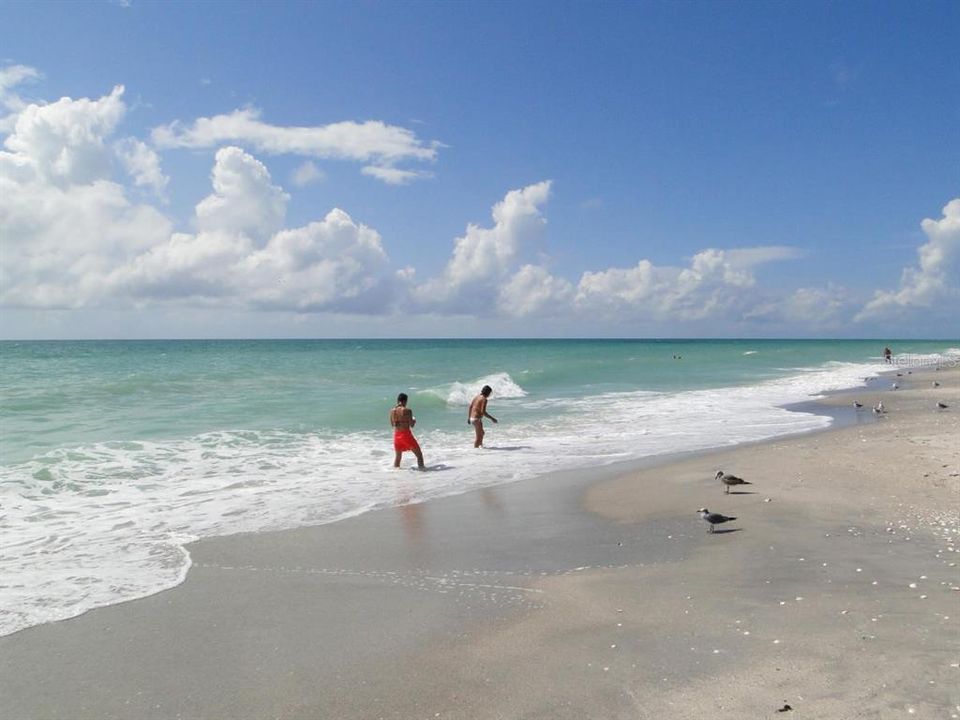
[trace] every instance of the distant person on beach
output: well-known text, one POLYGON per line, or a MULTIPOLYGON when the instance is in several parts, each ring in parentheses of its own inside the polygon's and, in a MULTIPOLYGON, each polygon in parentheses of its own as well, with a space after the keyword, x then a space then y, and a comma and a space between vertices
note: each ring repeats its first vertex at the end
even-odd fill
POLYGON ((390 425, 394 428, 394 442, 395 456, 394 467, 399 469, 403 452, 412 451, 417 458, 419 470, 425 470, 425 465, 421 449, 411 430, 417 424, 411 409, 407 408, 408 396, 404 393, 400 393, 397 398, 397 405, 389 412, 390 425))
POLYGON ((892 363, 892 352, 889 347, 885 347, 883 352, 884 358, 886 363, 892 363))
POLYGON ((468 412, 468 424, 474 425, 475 433, 475 448, 481 448, 485 432, 483 425, 483 417, 489 418, 494 424, 499 421, 487 412, 487 401, 493 389, 488 385, 485 385, 477 396, 474 397, 470 404, 468 412))

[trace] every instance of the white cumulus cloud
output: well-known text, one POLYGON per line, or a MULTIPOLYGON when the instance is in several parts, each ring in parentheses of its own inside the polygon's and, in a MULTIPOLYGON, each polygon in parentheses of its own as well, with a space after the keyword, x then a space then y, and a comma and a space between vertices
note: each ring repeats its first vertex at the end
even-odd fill
POLYGON ((942 211, 943 217, 938 220, 924 219, 920 226, 929 240, 918 248, 918 260, 917 265, 903 268, 899 289, 891 291, 878 290, 857 316, 857 320, 889 317, 907 312, 932 308, 940 304, 955 304, 960 298, 960 197, 947 203, 942 211))
POLYGON ((291 154, 324 159, 345 160, 368 163, 364 173, 390 183, 406 182, 417 177, 424 177, 425 173, 396 169, 395 164, 406 161, 431 162, 436 160, 439 142, 424 143, 411 130, 379 121, 344 121, 325 125, 292 127, 272 125, 261 120, 259 110, 251 108, 237 109, 231 113, 199 118, 189 125, 178 122, 156 128, 152 132, 153 143, 160 148, 211 148, 226 143, 245 145, 267 154, 291 154))
POLYGON ((17 307, 62 308, 79 307, 109 299, 108 277, 116 267, 132 260, 137 253, 169 236, 170 224, 166 217, 148 205, 135 205, 128 201, 121 186, 104 180, 65 189, 38 183, 10 183, 0 176, 0 224, 3 228, 3 251, 0 255, 0 304, 17 307))
POLYGON ((745 313, 745 318, 752 321, 758 321, 775 325, 802 328, 809 332, 839 330, 851 315, 852 301, 850 292, 846 288, 829 282, 825 287, 801 287, 783 297, 762 299, 752 308, 745 313))
POLYGON ((133 179, 136 186, 146 187, 151 189, 161 199, 165 198, 169 179, 163 172, 158 154, 146 144, 134 138, 126 138, 115 144, 115 151, 122 164, 133 179))
POLYGON ((274 236, 263 250, 248 257, 239 269, 247 284, 247 292, 252 303, 258 307, 313 311, 336 310, 379 314, 389 310, 389 301, 394 291, 394 278, 388 271, 388 259, 377 231, 354 221, 344 210, 334 209, 321 222, 314 222, 304 227, 283 231, 274 236))
POLYGON ((361 172, 366 175, 376 178, 390 185, 402 185, 407 184, 416 179, 428 178, 434 175, 426 171, 415 171, 407 170, 386 166, 375 166, 366 166, 362 168, 361 172))
POLYGON ((502 314, 513 317, 564 315, 570 311, 569 305, 574 295, 574 287, 568 280, 552 276, 545 267, 527 264, 523 266, 500 287, 497 305, 502 314))
MULTIPOLYGON (((22 101, 12 90, 40 73, 24 65, 0 68, 0 106, 10 113, 0 124, 0 307, 37 309, 202 307, 212 311, 277 311, 376 316, 404 310, 442 316, 501 316, 506 326, 537 318, 573 328, 608 327, 736 327, 743 322, 818 330, 842 328, 852 313, 851 293, 841 287, 763 288, 758 280, 760 266, 799 257, 797 249, 774 245, 728 249, 705 248, 677 265, 657 265, 641 257, 629 267, 607 267, 566 277, 553 273, 546 249, 546 206, 553 190, 549 180, 510 190, 493 207, 487 224, 468 224, 462 236, 454 239, 448 261, 436 277, 421 279, 413 267, 393 268, 379 233, 338 207, 296 227, 288 227, 289 196, 251 149, 307 156, 289 179, 299 187, 324 176, 314 160, 339 159, 361 163, 363 172, 387 183, 401 184, 430 174, 401 165, 434 161, 439 144, 426 144, 406 129, 373 122, 297 128, 271 127, 250 110, 155 129, 152 144, 134 137, 117 137, 127 109, 122 85, 98 98, 62 98, 50 103, 22 101), (145 199, 147 189, 163 200, 174 181, 163 172, 158 148, 214 148, 208 195, 196 199, 191 223, 177 222, 145 199)), ((960 294, 960 201, 958 197, 944 206, 942 218, 922 221, 926 242, 918 248, 917 263, 904 269, 898 289, 878 291, 857 317, 881 320, 910 312, 952 313, 960 294)))
POLYGON ((541 210, 550 195, 551 181, 544 181, 516 190, 512 190, 492 208, 493 226, 485 228, 472 224, 468 225, 465 235, 455 240, 453 254, 441 275, 419 287, 416 292, 417 299, 426 307, 432 307, 441 311, 487 313, 495 306, 501 285, 520 262, 535 252, 542 236, 545 221, 541 210))
POLYGON ((202 231, 224 231, 230 233, 244 235, 258 242, 264 241, 282 228, 289 197, 281 188, 273 184, 267 168, 255 158, 239 148, 230 146, 219 150, 216 154, 212 175, 213 193, 201 201, 196 208, 197 227, 202 231))
POLYGON ((23 82, 29 79, 36 79, 41 77, 40 71, 32 67, 23 65, 8 65, 0 68, 0 99, 5 103, 11 99, 10 89, 23 82))
POLYGON ((408 284, 403 273, 392 273, 379 234, 338 209, 302 227, 285 228, 288 195, 273 181, 265 165, 238 147, 222 147, 216 154, 211 175, 212 192, 196 204, 193 233, 172 233, 173 221, 153 206, 131 201, 128 188, 111 177, 118 167, 126 169, 131 184, 163 193, 169 182, 153 149, 138 139, 113 137, 126 110, 121 86, 99 99, 63 98, 51 104, 27 104, 17 114, 0 152, 0 225, 3 235, 3 251, 0 255, 0 306, 28 308, 130 307, 171 302, 206 307, 379 313, 394 307, 393 296, 408 284))
POLYGON ((296 187, 304 187, 310 184, 324 179, 324 174, 313 161, 306 161, 297 167, 292 174, 291 181, 296 187))
POLYGON ((108 294, 106 279, 113 269, 170 234, 170 223, 164 215, 148 205, 129 202, 124 187, 111 179, 113 150, 109 139, 125 110, 119 85, 108 95, 96 100, 63 98, 51 104, 28 104, 18 113, 0 155, 0 224, 3 234, 3 251, 0 255, 0 304, 19 307, 77 307, 104 300, 108 294))
POLYGON ((585 272, 578 283, 575 304, 580 310, 589 312, 638 314, 657 321, 678 320, 701 320, 713 317, 742 317, 756 299, 751 290, 756 284, 753 268, 765 263, 795 258, 800 253, 794 248, 777 246, 734 249, 705 249, 694 256, 687 267, 657 266, 643 258, 632 268, 616 268, 595 272, 585 272))
POLYGON ((116 86, 110 94, 97 100, 63 98, 47 105, 29 104, 18 113, 12 132, 4 141, 4 147, 10 152, 0 153, 0 163, 17 165, 39 180, 63 186, 88 183, 110 176, 113 153, 106 140, 113 132, 125 112, 122 86, 116 86))
POLYGON ((419 309, 441 312, 521 318, 556 316, 588 323, 591 319, 666 322, 717 319, 737 321, 743 319, 761 298, 754 272, 760 265, 797 258, 801 254, 795 247, 765 246, 729 249, 706 249, 696 254, 685 267, 657 266, 644 258, 632 267, 584 272, 577 283, 551 273, 541 260, 545 222, 543 211, 552 189, 550 180, 508 192, 492 209, 492 226, 469 225, 465 234, 455 240, 452 256, 440 275, 414 287, 414 303, 419 309))
POLYGON ((303 312, 335 311, 380 313, 387 306, 396 281, 388 268, 388 260, 377 231, 355 222, 344 210, 333 209, 325 218, 291 230, 283 227, 288 196, 272 182, 269 172, 257 159, 235 146, 218 150, 212 175, 213 193, 199 202, 196 208, 197 234, 177 233, 116 271, 110 279, 117 291, 144 300, 188 299, 227 306, 303 312))
POLYGON ((0 68, 0 108, 8 115, 0 115, 0 133, 8 133, 12 131, 18 114, 28 103, 12 90, 15 87, 30 80, 38 79, 42 76, 40 72, 34 68, 23 65, 9 65, 0 68))

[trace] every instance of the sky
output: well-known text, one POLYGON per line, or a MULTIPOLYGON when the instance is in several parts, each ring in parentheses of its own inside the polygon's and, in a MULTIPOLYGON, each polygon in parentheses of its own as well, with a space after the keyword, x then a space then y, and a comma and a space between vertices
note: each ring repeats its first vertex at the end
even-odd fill
POLYGON ((0 338, 443 337, 785 337, 960 338, 960 2, 316 2, 8 2, 0 2, 0 338))

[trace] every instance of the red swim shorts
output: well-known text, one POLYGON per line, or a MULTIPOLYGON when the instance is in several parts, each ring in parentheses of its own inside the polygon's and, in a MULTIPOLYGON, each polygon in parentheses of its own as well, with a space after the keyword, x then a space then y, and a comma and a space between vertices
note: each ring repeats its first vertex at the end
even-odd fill
POLYGON ((397 452, 420 450, 420 447, 411 430, 407 429, 397 429, 394 434, 394 447, 397 452))

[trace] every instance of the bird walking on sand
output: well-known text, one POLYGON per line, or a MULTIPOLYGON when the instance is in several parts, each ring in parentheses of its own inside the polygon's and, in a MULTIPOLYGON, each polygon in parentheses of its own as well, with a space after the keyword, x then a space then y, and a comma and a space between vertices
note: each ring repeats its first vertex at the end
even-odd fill
POLYGON ((746 481, 739 477, 725 473, 721 470, 718 470, 715 477, 723 483, 725 487, 724 494, 729 494, 730 487, 737 485, 748 485, 753 483, 746 481))
POLYGON ((900 387, 899 386, 898 384, 894 382, 891 387, 892 390, 896 390, 900 387))
POLYGON ((886 411, 881 400, 877 405, 873 407, 873 413, 877 415, 884 414, 886 411))
POLYGON ((724 523, 738 519, 734 517, 725 516, 719 513, 710 512, 707 508, 702 508, 697 511, 700 513, 702 519, 708 523, 708 532, 713 533, 715 525, 724 523))
POLYGON ((940 384, 938 381, 934 380, 933 382, 932 380, 932 387, 934 387, 935 388, 940 386, 940 384))
POLYGON ((862 408, 863 406, 863 404, 858 401, 855 400, 853 404, 854 404, 855 409, 858 410, 862 408))
POLYGON ((945 403, 941 401, 937 401, 937 407, 939 410, 943 410, 948 408, 949 406, 945 403))

